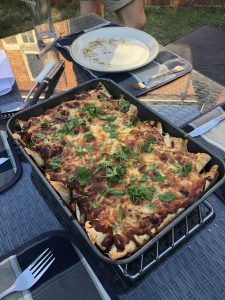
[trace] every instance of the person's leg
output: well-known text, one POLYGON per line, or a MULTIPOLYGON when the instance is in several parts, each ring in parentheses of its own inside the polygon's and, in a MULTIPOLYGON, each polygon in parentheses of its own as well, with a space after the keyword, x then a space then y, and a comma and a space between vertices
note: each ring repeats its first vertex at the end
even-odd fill
POLYGON ((116 13, 121 24, 131 27, 143 30, 146 24, 146 17, 143 6, 143 1, 141 0, 133 0, 133 1, 123 7, 115 12, 116 13))
POLYGON ((104 7, 101 2, 100 0, 81 0, 80 3, 80 15, 84 15, 90 13, 95 13, 101 16, 104 16, 104 7))

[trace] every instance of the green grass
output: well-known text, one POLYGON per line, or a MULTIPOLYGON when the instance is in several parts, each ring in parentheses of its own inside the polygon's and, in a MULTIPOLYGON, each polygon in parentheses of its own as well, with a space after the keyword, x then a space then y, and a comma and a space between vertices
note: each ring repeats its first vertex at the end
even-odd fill
MULTIPOLYGON (((182 8, 161 8, 145 6, 145 10, 147 18, 146 32, 150 33, 152 35, 162 44, 166 43, 204 24, 218 27, 225 14, 225 8, 182 8)), ((12 1, 4 0, 0 0, 0 38, 4 37, 32 29, 32 24, 28 9, 27 9, 26 4, 21 1, 11 0, 12 1)), ((66 6, 60 7, 55 6, 51 8, 54 21, 59 21, 67 18, 71 18, 79 15, 79 9, 73 4, 67 4, 66 6)), ((116 20, 115 15, 106 14, 105 18, 112 20, 116 20)))
POLYGON ((147 23, 146 30, 148 32, 152 35, 162 44, 166 43, 176 38, 189 32, 202 25, 206 24, 211 26, 218 27, 222 20, 225 13, 225 9, 219 8, 189 8, 185 7, 176 9, 175 8, 171 9, 171 8, 166 9, 146 7, 145 10, 148 21, 147 23))

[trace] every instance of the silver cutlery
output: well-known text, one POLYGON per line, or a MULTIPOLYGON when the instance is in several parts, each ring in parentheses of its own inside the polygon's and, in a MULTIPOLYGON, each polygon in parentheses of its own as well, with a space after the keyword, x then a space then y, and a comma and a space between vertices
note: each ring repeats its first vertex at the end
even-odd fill
POLYGON ((148 87, 148 85, 152 79, 153 79, 163 76, 170 74, 171 74, 183 71, 184 69, 184 67, 182 66, 177 66, 173 68, 168 70, 152 76, 148 81, 144 82, 139 82, 133 86, 138 89, 143 89, 148 87))
POLYGON ((224 113, 219 116, 216 117, 200 126, 195 129, 188 134, 192 137, 196 137, 203 134, 207 132, 218 125, 219 123, 225 119, 225 113, 224 113))
POLYGON ((13 285, 9 288, 1 293, 0 294, 0 299, 13 292, 26 290, 33 286, 43 275, 49 268, 51 266, 55 259, 53 256, 52 252, 48 248, 43 252, 19 275, 13 285))
POLYGON ((2 157, 1 159, 0 157, 0 165, 4 164, 5 162, 9 160, 9 158, 2 157))

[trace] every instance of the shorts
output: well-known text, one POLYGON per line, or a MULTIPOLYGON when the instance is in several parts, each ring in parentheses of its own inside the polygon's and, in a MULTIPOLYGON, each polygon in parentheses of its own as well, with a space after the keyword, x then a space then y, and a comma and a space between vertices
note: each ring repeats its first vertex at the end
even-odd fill
POLYGON ((104 5, 105 10, 109 12, 115 12, 120 9, 132 2, 134 1, 132 0, 101 0, 103 5, 104 5))

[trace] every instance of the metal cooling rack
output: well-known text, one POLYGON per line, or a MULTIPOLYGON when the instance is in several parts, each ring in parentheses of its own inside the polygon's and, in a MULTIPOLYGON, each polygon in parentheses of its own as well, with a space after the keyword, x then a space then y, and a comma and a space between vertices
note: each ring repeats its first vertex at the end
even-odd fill
MULTIPOLYGON (((176 225, 168 232, 155 242, 152 247, 147 249, 143 254, 139 256, 133 261, 129 263, 125 264, 120 264, 114 266, 120 274, 130 280, 134 281, 138 279, 158 263, 183 242, 184 242, 192 235, 215 216, 213 208, 207 201, 203 201, 187 215, 176 225)), ((56 215, 65 227, 71 232, 71 221, 68 217, 61 213, 61 209, 56 206, 56 202, 52 201, 52 197, 48 190, 41 184, 37 174, 33 171, 31 177, 34 184, 47 202, 53 210, 56 215)))
POLYGON ((127 278, 131 280, 136 280, 140 278, 143 274, 151 268, 155 266, 161 260, 183 242, 185 241, 207 222, 214 217, 214 211, 212 206, 206 201, 204 201, 175 226, 160 239, 149 249, 134 261, 126 264, 116 266, 123 275, 127 278))

